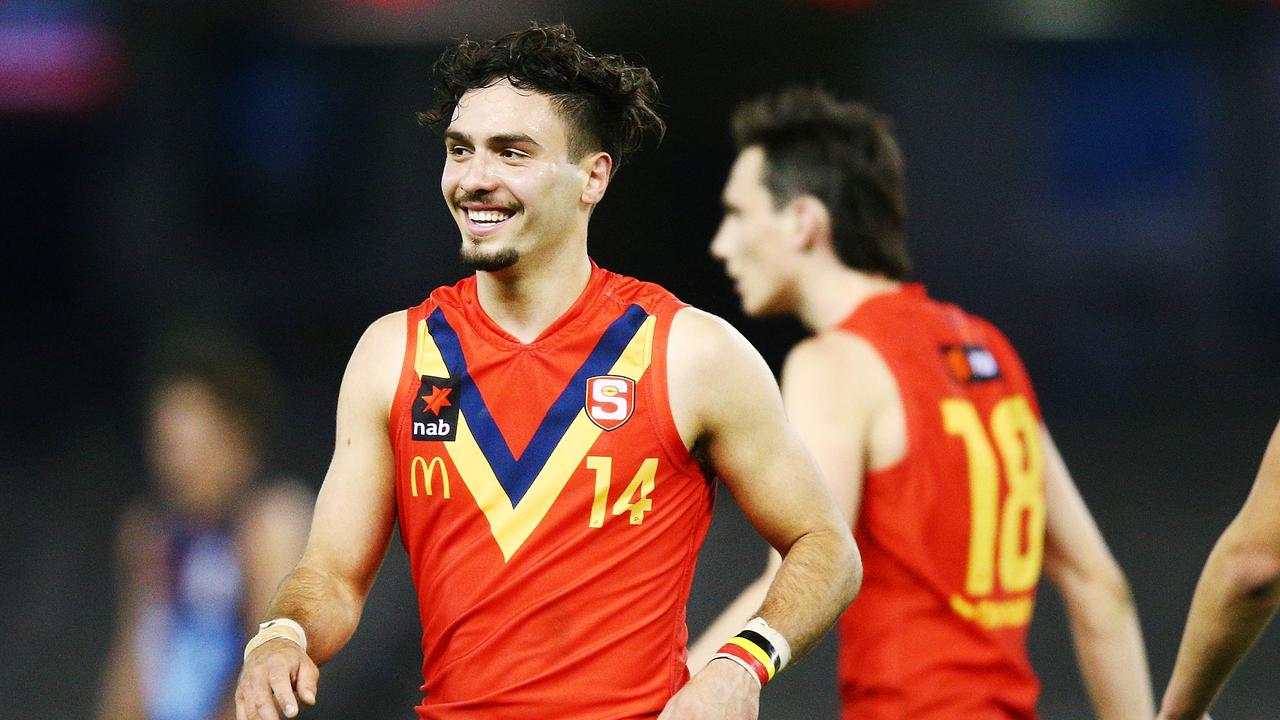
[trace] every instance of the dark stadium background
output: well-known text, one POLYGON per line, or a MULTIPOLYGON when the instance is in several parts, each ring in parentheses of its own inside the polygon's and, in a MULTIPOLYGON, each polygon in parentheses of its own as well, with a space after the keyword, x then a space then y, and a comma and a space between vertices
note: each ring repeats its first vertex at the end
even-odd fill
MULTIPOLYGON (((791 321, 745 321, 706 246, 718 222, 718 193, 732 156, 725 120, 734 102, 786 82, 814 82, 868 101, 893 117, 909 165, 910 249, 931 292, 991 318, 1011 336, 1038 384, 1048 423, 1136 594, 1158 693, 1168 677, 1194 582, 1213 541, 1243 500, 1280 409, 1280 10, 1275 3, 1012 0, 977 2, 591 2, 587 0, 321 0, 301 4, 226 0, 6 0, 0 3, 0 240, 4 313, 0 426, 0 717, 86 717, 93 704, 113 617, 110 541, 121 505, 146 487, 139 437, 141 368, 155 342, 187 324, 242 332, 265 349, 287 392, 270 444, 270 470, 318 484, 328 460, 337 387, 348 352, 367 323, 460 276, 456 231, 439 200, 440 139, 413 121, 430 100, 429 66, 448 37, 504 33, 535 18, 570 21, 588 48, 623 51, 650 64, 663 86, 670 128, 666 141, 622 172, 592 223, 592 253, 603 266, 656 281, 738 325, 775 367, 801 330, 791 321)), ((356 639, 323 673, 317 718, 408 718, 418 682, 417 625, 404 556, 395 542, 356 639)), ((702 559, 688 616, 695 633, 763 563, 763 552, 725 494, 702 559)), ((1042 713, 1049 720, 1088 715, 1060 603, 1046 586, 1031 632, 1031 654, 1044 682, 1042 713)), ((1221 718, 1272 718, 1280 704, 1280 631, 1273 626, 1231 682, 1214 713, 1221 718)), ((831 641, 765 692, 764 718, 834 718, 831 641)))

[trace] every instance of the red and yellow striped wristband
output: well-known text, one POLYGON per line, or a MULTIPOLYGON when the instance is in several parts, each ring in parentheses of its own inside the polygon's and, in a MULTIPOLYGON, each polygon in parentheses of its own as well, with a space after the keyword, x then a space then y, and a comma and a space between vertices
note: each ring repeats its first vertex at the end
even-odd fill
POLYGON ((762 687, 784 668, 790 656, 790 650, 786 640, 759 617, 752 619, 742 631, 727 642, 717 651, 713 658, 724 658, 734 661, 749 671, 762 687))

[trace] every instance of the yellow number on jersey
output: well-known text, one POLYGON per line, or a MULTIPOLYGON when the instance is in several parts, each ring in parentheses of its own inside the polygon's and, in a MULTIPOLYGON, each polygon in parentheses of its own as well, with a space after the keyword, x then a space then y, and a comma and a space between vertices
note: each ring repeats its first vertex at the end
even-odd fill
MULTIPOLYGON (((642 524, 645 513, 652 509, 652 500, 648 497, 654 488, 658 464, 658 458, 646 458, 629 483, 614 503, 612 509, 612 514, 616 516, 630 511, 630 524, 636 525, 642 524)), ((598 528, 603 526, 605 519, 605 511, 611 482, 612 458, 601 456, 588 456, 585 463, 587 468, 595 471, 595 490, 590 519, 589 526, 598 528)))
POLYGON ((945 432, 962 438, 967 452, 971 503, 971 527, 966 592, 970 597, 981 597, 993 593, 997 572, 1002 589, 1010 593, 1029 590, 1038 580, 1042 563, 1045 514, 1042 483, 1043 459, 1038 423, 1025 396, 1017 395, 1002 400, 992 409, 989 434, 971 401, 954 398, 942 400, 941 407, 945 432), (999 501, 1000 468, 1009 489, 1002 509, 999 501), (997 449, 1001 462, 997 464, 997 449))

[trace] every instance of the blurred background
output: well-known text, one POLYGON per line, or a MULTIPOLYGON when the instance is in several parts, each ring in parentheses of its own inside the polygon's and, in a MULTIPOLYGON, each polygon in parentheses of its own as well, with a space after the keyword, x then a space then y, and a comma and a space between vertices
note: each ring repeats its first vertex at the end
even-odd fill
MULTIPOLYGON (((0 717, 85 717, 97 701, 117 609, 112 551, 123 508, 152 487, 145 452, 146 366, 162 338, 193 327, 238 334, 260 347, 281 386, 281 407, 265 438, 266 474, 318 487, 329 457, 337 389, 348 354, 365 326, 465 274, 456 259, 457 232, 439 197, 441 134, 416 127, 414 113, 431 103, 430 65, 449 38, 499 35, 536 19, 568 21, 589 49, 622 52, 651 66, 664 92, 669 135, 620 174, 592 222, 592 254, 602 266, 655 281, 739 326, 775 368, 802 331, 793 321, 745 321, 725 278, 705 250, 719 220, 719 192, 733 155, 726 120, 735 102, 787 82, 820 83, 844 96, 864 99, 893 118, 908 168, 908 240, 920 279, 934 294, 991 319, 1010 336, 1036 381, 1050 428, 1136 593, 1158 693, 1169 675, 1194 582, 1213 542, 1242 503, 1280 410, 1280 3, 1237 0, 995 0, 937 3, 920 0, 782 0, 606 3, 583 0, 323 0, 283 3, 215 0, 0 0, 0 287, 7 318, 0 360, 0 614, 0 717)), ((408 718, 420 684, 417 622, 404 554, 395 540, 355 640, 323 673, 317 718, 408 718)), ((694 633, 763 566, 765 551, 724 494, 700 565, 688 616, 694 633)), ((1041 711, 1048 720, 1088 715, 1060 603, 1046 586, 1031 631, 1031 656, 1044 681, 1041 711)), ((835 717, 834 651, 830 642, 765 692, 764 718, 835 717)), ((1280 629, 1272 627, 1230 683, 1214 714, 1224 718, 1272 718, 1280 704, 1280 629)))

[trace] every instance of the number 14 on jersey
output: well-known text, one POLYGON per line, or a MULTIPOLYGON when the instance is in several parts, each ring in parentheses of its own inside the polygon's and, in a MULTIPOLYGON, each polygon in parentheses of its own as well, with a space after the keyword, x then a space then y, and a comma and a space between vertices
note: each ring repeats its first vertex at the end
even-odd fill
MULTIPOLYGON (((658 465, 658 458, 645 458, 631 480, 613 504, 611 513, 615 516, 630 512, 630 525, 641 525, 646 512, 652 510, 652 500, 648 497, 654 488, 658 465)), ((590 527, 597 528, 604 527, 608 497, 612 480, 612 458, 605 456, 587 456, 586 461, 586 468, 595 471, 595 490, 589 523, 590 527)))

